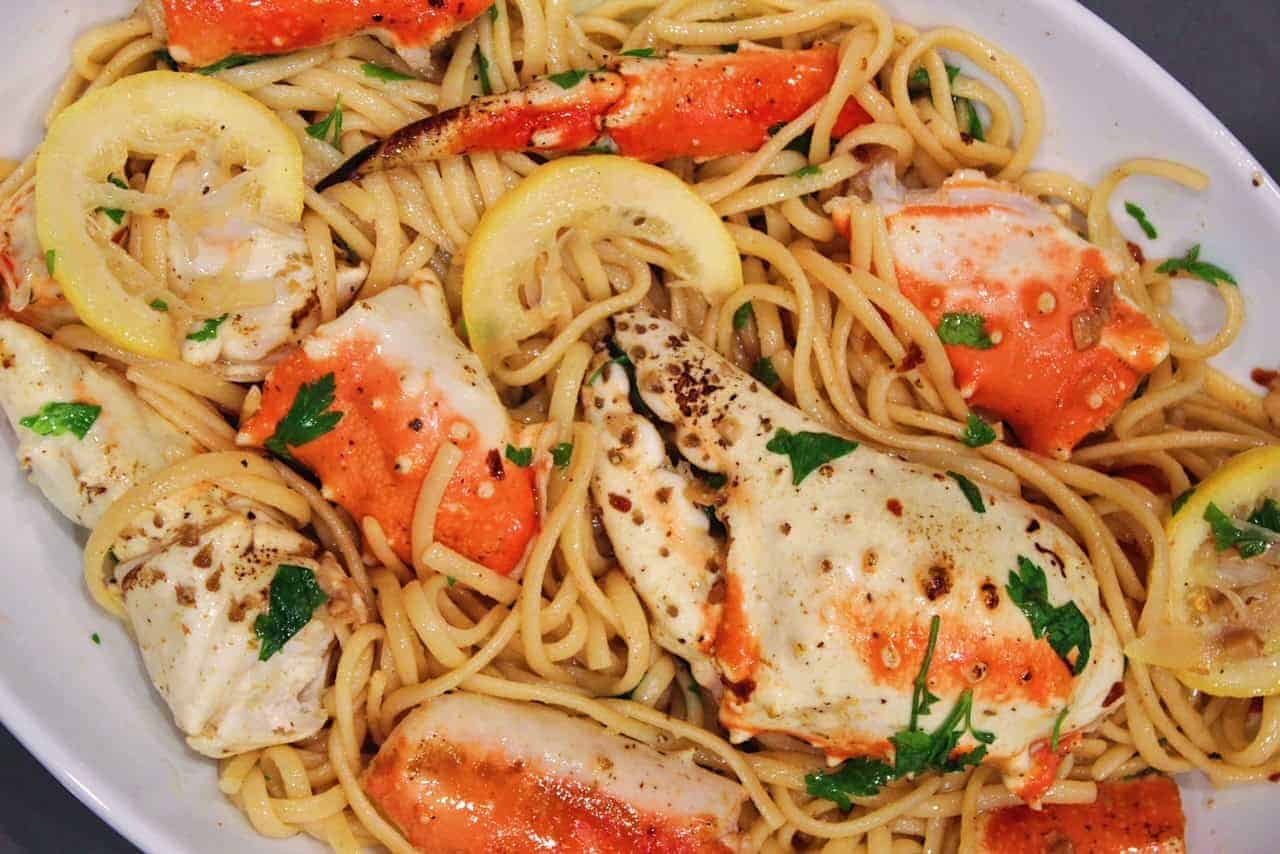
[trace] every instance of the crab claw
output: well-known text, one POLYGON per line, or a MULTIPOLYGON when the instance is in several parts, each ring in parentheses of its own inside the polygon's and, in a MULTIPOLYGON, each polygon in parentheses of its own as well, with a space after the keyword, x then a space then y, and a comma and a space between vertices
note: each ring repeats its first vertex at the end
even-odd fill
MULTIPOLYGON (((889 182, 872 181, 873 188, 892 188, 876 194, 884 213, 900 289, 943 334, 949 324, 967 325, 968 334, 943 338, 960 392, 974 405, 995 413, 1010 424, 1026 448, 1063 459, 1088 434, 1102 429, 1133 393, 1141 378, 1167 357, 1170 347, 1165 333, 1115 287, 1121 265, 1105 251, 1085 241, 1043 205, 1009 185, 966 171, 952 176, 936 191, 902 193, 889 182)), ((829 205, 837 229, 849 232, 849 202, 837 199, 829 205)))
MULTIPOLYGON (((1010 788, 1036 801, 1053 778, 1041 771, 1060 762, 1060 753, 1038 750, 1056 726, 1068 733, 1101 717, 1124 664, 1119 642, 1100 605, 1098 586, 1086 557, 1066 532, 1020 497, 980 487, 959 475, 929 469, 831 434, 673 323, 639 309, 618 316, 614 338, 634 363, 636 390, 657 418, 675 425, 675 446, 692 465, 723 477, 713 504, 729 536, 714 571, 724 573, 719 595, 706 597, 710 653, 726 687, 719 717, 736 741, 767 733, 792 735, 820 748, 831 758, 896 755, 894 737, 919 716, 920 728, 930 731, 970 701, 972 728, 958 733, 957 752, 976 751, 1003 772, 1010 788), (1019 604, 1028 600, 1072 623, 1071 636, 1046 634, 1019 604), (913 691, 923 669, 929 690, 941 698, 932 710, 918 710, 913 691)), ((608 494, 601 508, 619 560, 654 614, 666 604, 645 590, 689 586, 688 569, 670 568, 650 553, 702 542, 704 526, 649 525, 648 513, 636 520, 637 504, 668 485, 648 474, 651 439, 620 434, 596 483, 632 481, 628 493, 608 494)), ((609 430, 626 429, 620 396, 605 388, 612 410, 602 415, 609 430)))
POLYGON ((290 454, 321 477, 326 495, 360 519, 369 515, 377 520, 398 556, 412 561, 412 521, 421 486, 440 447, 451 441, 463 455, 448 485, 435 518, 434 539, 499 573, 511 573, 520 562, 538 526, 535 469, 512 462, 507 455, 513 435, 508 416, 476 357, 463 347, 451 329, 443 292, 427 283, 419 287, 399 286, 358 302, 336 320, 322 326, 273 369, 264 386, 260 408, 244 423, 238 441, 290 454))
MULTIPOLYGON (((572 71, 547 77, 522 90, 478 98, 462 106, 407 126, 358 154, 318 185, 320 189, 362 174, 479 150, 574 152, 593 145, 651 163, 680 156, 713 157, 759 149, 775 125, 793 120, 828 93, 838 68, 838 47, 829 44, 792 52, 744 46, 733 54, 699 55, 673 53, 661 58, 621 56, 597 72, 572 71)), ((869 115, 852 99, 843 108, 833 132, 839 136, 871 120, 869 115)))
POLYGON ((493 0, 459 0, 449 3, 433 0, 257 0, 251 4, 235 0, 146 0, 145 7, 157 31, 167 38, 169 52, 178 62, 193 66, 207 66, 235 55, 275 55, 319 46, 365 32, 385 40, 416 68, 426 66, 429 47, 464 26, 491 5, 493 0))

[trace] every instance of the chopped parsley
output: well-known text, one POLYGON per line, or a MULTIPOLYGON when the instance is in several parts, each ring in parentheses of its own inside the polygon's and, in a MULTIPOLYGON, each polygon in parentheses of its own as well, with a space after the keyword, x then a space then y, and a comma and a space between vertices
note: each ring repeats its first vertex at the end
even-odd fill
POLYGON ((805 776, 806 789, 811 796, 833 801, 845 812, 851 811, 853 804, 850 797, 870 797, 876 795, 881 788, 896 779, 893 767, 881 760, 868 757, 859 757, 848 760, 835 771, 816 771, 805 776))
POLYGON ((619 153, 615 144, 610 140, 608 136, 603 136, 597 143, 580 150, 578 154, 593 154, 614 155, 619 153))
POLYGON ((517 447, 507 443, 505 454, 506 459, 518 466, 523 467, 531 466, 534 453, 532 447, 517 447))
POLYGON ((655 48, 651 47, 645 47, 624 51, 622 52, 622 56, 645 58, 655 58, 655 48))
POLYGON ((937 328, 938 336, 944 344, 971 347, 984 350, 995 346, 986 329, 986 320, 984 316, 976 313, 949 313, 944 314, 937 328))
POLYGON ((571 70, 555 74, 550 75, 546 78, 561 88, 567 90, 573 88, 586 77, 591 73, 586 70, 571 70))
POLYGON ((169 307, 166 301, 157 297, 149 303, 149 307, 157 311, 164 312, 169 311, 169 307))
POLYGON ((490 65, 486 56, 481 52, 476 53, 479 77, 483 95, 489 95, 493 94, 493 89, 489 72, 490 65))
POLYGON ((1058 752, 1061 732, 1061 728, 1070 709, 1069 705, 1064 707, 1055 719, 1051 739, 1051 749, 1054 753, 1058 752))
POLYGON ((1194 488, 1189 488, 1173 499, 1172 504, 1171 515, 1176 515, 1190 499, 1194 493, 1194 488))
POLYGON ((716 490, 722 489, 728 482, 727 476, 721 473, 707 471, 696 467, 692 467, 693 473, 709 487, 716 490))
POLYGON ((498 4, 494 3, 488 8, 488 14, 491 22, 496 23, 499 15, 498 4))
POLYGON ((1148 238, 1155 240, 1158 236, 1158 232, 1156 228, 1149 220, 1144 210, 1139 206, 1132 202, 1126 202, 1124 206, 1126 211, 1139 225, 1148 238))
POLYGON ((29 429, 41 436, 59 436, 69 432, 83 440, 103 410, 99 405, 76 402, 50 402, 42 406, 38 413, 19 419, 19 425, 29 429))
POLYGON ((571 463, 574 447, 572 443, 563 442, 554 446, 551 450, 554 465, 559 468, 567 468, 571 463))
POLYGON ((361 67, 365 76, 376 79, 389 82, 396 81, 405 81, 415 79, 412 75, 406 74, 390 68, 371 62, 364 62, 361 67))
POLYGON ((822 170, 820 166, 810 164, 800 168, 791 173, 790 172, 790 177, 798 178, 820 174, 822 170))
POLYGON ((195 72, 204 75, 212 75, 222 71, 262 61, 265 57, 239 54, 232 54, 216 63, 195 69, 195 72))
POLYGON ((280 564, 270 586, 268 610, 257 617, 254 624, 254 631, 261 642, 259 660, 267 661, 310 621, 314 610, 328 601, 328 596, 320 586, 312 569, 288 564, 280 564))
POLYGON ((336 98, 334 110, 327 117, 306 127, 306 133, 313 138, 328 143, 339 150, 343 125, 343 111, 341 103, 341 94, 336 98))
POLYGON ((997 439, 996 430, 984 419, 975 413, 970 413, 964 430, 961 437, 962 442, 968 447, 977 448, 990 444, 997 439))
POLYGON ((980 490, 972 481, 962 474, 948 470, 947 475, 955 480, 974 512, 983 515, 986 511, 984 501, 980 490))
POLYGON ((985 141, 985 131, 976 107, 969 99, 961 97, 954 97, 953 102, 957 115, 957 119, 962 133, 966 134, 974 140, 985 141))
POLYGON ((57 251, 53 249, 48 249, 45 254, 45 258, 47 270, 50 276, 54 275, 57 261, 57 251))
POLYGON ((1185 274, 1216 286, 1221 280, 1233 285, 1238 285, 1236 280, 1230 273, 1218 266, 1209 262, 1200 260, 1201 245, 1196 244, 1182 258, 1170 258, 1157 268, 1156 272, 1169 275, 1185 274))
POLYGON ((793 485, 799 486, 809 474, 822 465, 851 453, 858 448, 859 443, 836 435, 804 431, 794 434, 781 427, 765 446, 769 451, 788 456, 791 464, 793 485))
MULTIPOLYGON (((123 209, 109 208, 99 208, 98 210, 105 214, 114 222, 118 225, 121 224, 126 213, 123 209)), ((108 175, 107 181, 113 185, 123 189, 129 189, 129 185, 122 180, 113 175, 108 175)))
MULTIPOLYGON (((790 150, 803 154, 807 154, 811 146, 812 140, 812 129, 808 129, 794 139, 784 147, 784 150, 790 150)), ((770 136, 776 135, 780 130, 786 126, 787 122, 780 122, 767 129, 770 136)))
POLYGON ((160 50, 153 53, 156 60, 166 66, 169 70, 178 71, 181 67, 167 50, 160 50))
POLYGON ((215 318, 209 318, 203 321, 200 328, 194 332, 190 333, 186 336, 187 340, 200 342, 204 342, 216 339, 220 327, 228 318, 230 314, 224 314, 215 318))
POLYGON ((1280 505, 1269 498, 1249 517, 1247 526, 1240 526, 1213 502, 1206 507, 1203 518, 1209 523, 1217 551, 1221 552, 1235 547, 1242 558, 1252 558, 1264 554, 1275 541, 1280 540, 1280 536, 1270 536, 1268 532, 1280 533, 1280 505))
POLYGON ((613 339, 607 339, 606 346, 611 358, 594 371, 586 382, 591 385, 601 376, 608 365, 616 364, 625 371, 629 384, 629 398, 635 412, 647 418, 652 418, 654 414, 639 393, 636 378, 636 372, 634 364, 629 357, 613 339))
POLYGON ((748 301, 739 306, 735 311, 733 315, 733 326, 735 330, 741 330, 745 328, 750 320, 754 317, 754 310, 752 302, 748 301))
POLYGON ((1022 611, 1028 620, 1035 638, 1046 637, 1051 646, 1077 676, 1083 671, 1089 659, 1091 650, 1091 634, 1087 619, 1072 600, 1061 606, 1054 606, 1049 602, 1047 581, 1043 569, 1026 557, 1018 555, 1018 570, 1011 572, 1006 589, 1012 600, 1022 611), (1074 664, 1068 656, 1074 648, 1078 653, 1074 664))
POLYGON ((779 384, 781 380, 771 360, 767 357, 762 356, 757 361, 752 371, 752 375, 763 384, 770 389, 776 388, 779 384))
POLYGON ((457 583, 457 577, 450 575, 446 577, 447 585, 450 587, 454 587, 457 583))
POLYGON ((314 383, 305 383, 300 386, 288 413, 276 426, 274 433, 265 443, 266 447, 279 456, 286 458, 292 457, 289 448, 301 446, 317 439, 333 430, 343 417, 343 412, 329 410, 335 399, 336 383, 334 373, 328 373, 314 383))
MULTIPOLYGON (((912 73, 908 79, 908 86, 909 94, 916 96, 928 93, 931 88, 931 79, 928 70, 922 66, 912 73)), ((953 84, 962 69, 946 63, 945 67, 949 83, 953 84)))
POLYGON ((96 645, 101 645, 101 639, 98 633, 94 632, 96 633, 91 634, 91 641, 96 645))

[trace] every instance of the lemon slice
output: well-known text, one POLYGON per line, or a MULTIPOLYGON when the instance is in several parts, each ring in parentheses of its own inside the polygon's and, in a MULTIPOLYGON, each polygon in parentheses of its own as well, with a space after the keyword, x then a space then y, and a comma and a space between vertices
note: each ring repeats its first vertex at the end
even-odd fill
MULTIPOLYGON (((1203 594, 1206 573, 1220 554, 1205 543, 1213 543, 1214 532, 1205 515, 1211 504, 1235 520, 1247 519, 1268 497, 1274 497, 1280 489, 1280 447, 1263 447, 1240 453, 1199 484, 1173 516, 1165 529, 1169 545, 1169 623, 1180 633, 1195 625, 1196 602, 1203 594)), ((1174 670, 1178 678, 1189 687, 1219 696, 1250 697, 1280 694, 1280 631, 1275 631, 1255 656, 1243 657, 1230 655, 1208 643, 1208 666, 1174 670)), ((1144 653, 1144 638, 1132 644, 1135 659, 1159 661, 1161 650, 1144 653)), ((1274 569, 1276 589, 1280 593, 1280 569, 1274 569)), ((1233 550, 1220 553, 1232 559, 1237 553, 1233 550)))
POLYGON ((179 346, 171 319, 128 289, 115 272, 90 230, 90 218, 98 208, 153 210, 157 200, 110 185, 108 176, 121 174, 130 154, 152 155, 201 147, 217 154, 223 166, 242 166, 253 178, 252 192, 262 214, 292 222, 300 220, 304 194, 302 154, 295 136, 265 105, 223 82, 197 74, 156 71, 131 76, 89 94, 62 112, 52 124, 37 161, 36 200, 38 235, 53 275, 82 320, 110 341, 132 352, 159 358, 178 358, 179 346))
POLYGON ((655 166, 617 156, 604 155, 563 158, 540 167, 483 216, 466 252, 462 309, 471 345, 489 371, 522 340, 540 331, 546 325, 540 312, 526 308, 520 297, 520 286, 531 279, 538 257, 554 249, 557 237, 565 228, 586 226, 595 234, 629 236, 660 247, 675 258, 677 275, 715 304, 742 285, 741 262, 735 243, 714 210, 676 175, 655 166))

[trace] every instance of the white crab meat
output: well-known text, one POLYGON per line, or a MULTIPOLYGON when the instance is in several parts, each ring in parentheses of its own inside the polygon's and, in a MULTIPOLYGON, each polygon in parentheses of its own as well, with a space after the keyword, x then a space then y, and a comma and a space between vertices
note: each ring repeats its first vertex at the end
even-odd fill
MULTIPOLYGON (((183 202, 174 206, 170 216, 168 250, 174 290, 191 305, 195 319, 182 343, 182 359, 193 364, 260 362, 282 346, 299 342, 320 322, 317 283, 303 229, 295 224, 272 221, 257 213, 252 200, 242 197, 243 184, 235 179, 224 182, 213 168, 186 162, 175 171, 171 195, 183 202), (212 336, 199 334, 206 320, 224 317, 212 336)), ((339 304, 347 305, 367 276, 367 265, 348 266, 339 264, 337 279, 339 304)))
POLYGON ((323 575, 333 558, 275 516, 274 512, 206 485, 162 501, 153 520, 142 518, 118 540, 115 579, 124 597, 125 609, 148 672, 193 750, 217 758, 314 735, 328 718, 320 701, 334 637, 321 609, 271 657, 260 661, 261 641, 254 628, 259 616, 269 609, 271 583, 282 564, 301 567, 323 575))
POLYGON ((609 732, 590 722, 535 703, 520 703, 467 693, 454 693, 434 699, 408 716, 387 739, 362 779, 365 791, 419 851, 469 852, 557 850, 730 852, 738 849, 738 816, 746 795, 739 784, 698 767, 685 757, 663 755, 650 747, 609 732))
POLYGON ((16 191, 0 208, 0 281, 3 285, 3 308, 9 315, 50 335, 61 326, 76 322, 76 313, 49 272, 45 253, 38 239, 35 212, 35 182, 33 178, 16 191))
MULTIPOLYGON (((716 510, 728 530, 725 597, 711 649, 727 685, 720 717, 737 741, 762 733, 789 734, 825 750, 829 757, 893 755, 892 735, 905 728, 911 715, 913 683, 921 669, 934 614, 940 618, 939 639, 928 677, 930 691, 942 698, 919 723, 931 732, 971 688, 973 729, 996 734, 986 759, 1004 771, 1012 788, 1024 789, 1040 778, 1030 748, 1049 737, 1059 714, 1068 706, 1062 733, 1098 719, 1113 685, 1121 679, 1123 658, 1087 559, 1071 538, 1035 507, 1012 495, 979 488, 984 512, 976 512, 955 478, 863 445, 816 467, 796 486, 790 456, 767 446, 787 434, 828 432, 677 326, 637 309, 617 318, 616 339, 636 365, 639 393, 660 419, 675 424, 678 450, 694 465, 726 476, 725 500, 716 510), (1046 637, 1039 639, 1007 588, 1021 556, 1043 569, 1052 607, 1074 602, 1088 624, 1091 651, 1085 664, 1079 646, 1056 652, 1046 637)), ((611 531, 629 524, 629 513, 605 501, 601 507, 611 531)), ((622 547, 617 558, 637 576, 646 554, 622 547)), ((975 749, 979 743, 966 731, 958 750, 975 749)), ((687 536, 697 543, 704 531, 695 527, 687 536)), ((667 580, 672 587, 685 583, 680 573, 667 580)), ((647 562, 648 573, 664 566, 647 562)))
POLYGON ((94 526, 111 503, 141 479, 198 451, 198 446, 137 397, 125 380, 84 356, 56 344, 32 328, 8 319, 0 319, 0 405, 16 432, 20 463, 51 503, 67 517, 86 528, 94 526), (101 407, 83 439, 69 431, 56 435, 39 435, 36 425, 24 426, 22 420, 37 417, 48 403, 74 403, 101 407))

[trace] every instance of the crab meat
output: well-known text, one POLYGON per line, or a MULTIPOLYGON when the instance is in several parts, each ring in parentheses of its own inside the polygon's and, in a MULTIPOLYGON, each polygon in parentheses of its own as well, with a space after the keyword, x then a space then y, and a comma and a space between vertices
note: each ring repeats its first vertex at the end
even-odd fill
MULTIPOLYGON (((933 616, 940 617, 940 631, 928 678, 929 689, 942 699, 919 723, 930 731, 944 719, 966 690, 972 690, 972 728, 996 733, 985 760, 1004 772, 1008 786, 1033 801, 1048 787, 1062 755, 1042 748, 1065 706, 1064 733, 1101 717, 1111 688, 1121 678, 1123 659, 1118 640, 1102 609, 1091 566, 1072 539, 1039 510, 1014 495, 979 488, 984 510, 977 512, 956 478, 865 446, 825 461, 795 485, 791 457, 768 446, 789 434, 826 434, 826 429, 780 399, 682 329, 645 311, 633 310, 618 316, 614 337, 635 364, 639 394, 657 417, 675 425, 675 445, 693 465, 727 478, 716 511, 728 531, 722 592, 706 600, 709 625, 698 628, 727 687, 719 718, 737 742, 761 734, 788 734, 820 748, 831 758, 894 755, 891 739, 911 718, 913 685, 922 667, 933 616), (1092 649, 1055 650, 1048 637, 1039 637, 1007 588, 1022 556, 1044 570, 1046 599, 1057 608, 1073 601, 1087 625, 1092 649)), ((635 525, 632 506, 607 496, 601 507, 619 560, 633 578, 648 576, 649 589, 677 589, 687 586, 690 570, 652 559, 653 550, 705 549, 704 526, 635 525)), ((606 456, 597 483, 632 481, 627 500, 642 503, 663 483, 639 483, 653 468, 641 445, 606 456)), ((612 394, 610 420, 625 406, 620 393, 612 394)), ((967 733, 958 744, 962 753, 979 746, 967 733)), ((663 601, 648 593, 647 606, 660 615, 663 601)))
POLYGON ((439 448, 450 441, 464 452, 436 514, 434 539, 499 573, 511 573, 519 565, 538 526, 535 467, 518 465, 507 457, 514 436, 508 415, 478 360, 455 336, 441 289, 425 282, 419 287, 399 286, 357 303, 335 321, 320 327, 301 346, 273 369, 263 389, 262 406, 241 428, 241 444, 264 445, 293 407, 301 387, 332 376, 335 387, 334 411, 343 413, 333 430, 288 450, 321 478, 326 494, 360 519, 369 515, 378 521, 392 548, 406 561, 412 560, 411 525, 419 492, 439 448))
POLYGON ((362 779, 365 791, 419 851, 468 852, 554 850, 568 852, 727 852, 738 850, 738 816, 746 795, 741 785, 702 769, 687 759, 668 755, 548 707, 465 693, 454 693, 434 699, 408 716, 385 742, 362 779))
POLYGON ((412 66, 421 68, 429 65, 429 48, 471 21, 492 4, 492 0, 459 0, 449 3, 433 0, 261 0, 249 3, 230 0, 145 0, 144 6, 156 32, 167 41, 170 54, 180 63, 201 68, 235 55, 261 56, 281 54, 323 45, 364 32, 385 41, 412 66))
POLYGON ((119 559, 114 576, 123 596, 126 614, 150 676, 192 749, 211 757, 222 757, 311 736, 328 720, 320 700, 335 635, 320 611, 267 660, 260 660, 261 642, 255 631, 256 620, 268 610, 271 584, 280 566, 287 564, 332 577, 335 561, 270 509, 205 484, 164 499, 122 533, 113 549, 119 559))
MULTIPOLYGON (((1141 379, 1169 355, 1169 342, 1162 330, 1115 287, 1120 265, 1108 252, 1082 239, 1045 206, 1011 186, 965 170, 951 177, 936 191, 903 192, 890 181, 871 181, 883 210, 900 289, 936 327, 949 315, 979 315, 989 339, 982 347, 953 343, 946 347, 959 389, 972 405, 989 410, 1008 422, 1026 448, 1063 459, 1088 434, 1102 429, 1132 395, 1141 379)), ((838 230, 849 232, 848 203, 836 199, 829 207, 838 230)))
MULTIPOLYGON (((362 151, 318 185, 318 190, 361 174, 479 150, 573 152, 594 145, 652 163, 682 156, 705 158, 756 150, 765 142, 774 126, 794 120, 829 92, 838 67, 838 47, 822 44, 805 50, 783 51, 744 45, 737 53, 706 55, 672 53, 662 58, 618 57, 598 71, 567 72, 537 81, 525 89, 473 99, 467 104, 407 126, 384 141, 362 151)), ((833 131, 837 137, 871 120, 869 115, 852 99, 845 104, 833 131)))
POLYGON ((92 528, 109 506, 138 480, 199 451, 198 446, 137 397, 126 381, 83 355, 56 344, 32 328, 9 319, 0 319, 0 404, 17 434, 19 459, 33 481, 55 507, 74 522, 92 528), (78 403, 101 408, 82 439, 72 431, 43 435, 21 421, 38 415, 50 403, 78 403))
POLYGON ((3 286, 3 312, 48 334, 67 324, 77 322, 76 313, 49 272, 46 256, 39 242, 35 214, 35 182, 34 177, 19 188, 0 208, 0 282, 3 286))
POLYGON ((978 816, 978 854, 1053 854, 1064 851, 1093 852, 1116 854, 1123 852, 1143 852, 1147 854, 1181 854, 1186 851, 1184 818, 1178 786, 1166 776, 1149 776, 1143 778, 1099 784, 1097 800, 1092 804, 1050 805, 1037 811, 1022 805, 986 812, 978 816))

